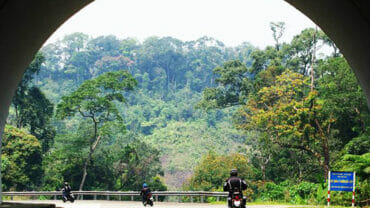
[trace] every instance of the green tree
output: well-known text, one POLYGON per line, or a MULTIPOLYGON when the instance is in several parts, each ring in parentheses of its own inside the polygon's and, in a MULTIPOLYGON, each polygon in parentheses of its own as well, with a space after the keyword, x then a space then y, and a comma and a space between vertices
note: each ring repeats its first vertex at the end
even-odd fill
POLYGON ((222 67, 216 67, 213 72, 217 75, 216 82, 220 85, 215 88, 206 88, 203 93, 203 99, 199 102, 197 106, 204 109, 221 108, 237 105, 244 102, 247 95, 249 91, 249 80, 246 66, 238 60, 225 62, 222 67))
POLYGON ((240 108, 238 112, 244 120, 239 120, 238 127, 245 130, 253 130, 268 133, 267 137, 271 142, 279 145, 285 148, 291 148, 304 151, 315 158, 324 170, 324 177, 326 177, 329 170, 330 157, 329 156, 329 140, 333 135, 331 125, 335 121, 333 117, 327 117, 322 108, 322 101, 318 98, 317 91, 309 91, 308 79, 298 74, 287 70, 281 75, 277 77, 275 85, 262 88, 257 95, 250 97, 246 106, 240 108))
POLYGON ((132 75, 133 73, 133 71, 131 70, 133 67, 134 62, 128 58, 123 56, 112 57, 108 56, 104 56, 99 60, 95 62, 94 67, 94 72, 93 76, 95 77, 105 72, 114 71, 120 70, 120 69, 124 68, 129 70, 132 75))
POLYGON ((310 67, 314 64, 316 64, 312 62, 314 61, 313 57, 318 49, 327 43, 327 37, 321 30, 317 30, 313 28, 308 28, 304 30, 299 34, 294 37, 290 44, 286 45, 282 48, 286 62, 286 67, 296 72, 304 75, 308 75, 310 71, 310 67))
POLYGON ((352 139, 365 132, 369 119, 369 113, 365 97, 361 88, 354 74, 346 61, 343 57, 334 57, 318 62, 317 78, 317 89, 323 101, 323 110, 334 117, 335 117, 336 121, 333 127, 338 130, 338 137, 340 144, 336 146, 341 149, 341 148, 352 139))
POLYGON ((66 58, 70 58, 74 53, 78 53, 79 52, 86 46, 88 39, 88 35, 84 34, 80 32, 77 32, 64 36, 62 42, 64 46, 63 49, 65 53, 68 57, 66 58))
POLYGON ((20 83, 19 83, 14 97, 13 98, 12 103, 15 109, 16 121, 16 126, 19 128, 23 127, 24 125, 25 120, 22 113, 24 108, 26 108, 27 104, 25 102, 25 98, 27 94, 27 92, 30 86, 30 82, 31 82, 35 74, 39 72, 41 67, 41 65, 44 61, 44 57, 41 53, 37 53, 34 58, 34 59, 31 63, 27 68, 20 83))
MULTIPOLYGON (((55 139, 55 143, 53 147, 44 158, 43 165, 45 174, 43 190, 59 190, 65 180, 70 183, 73 190, 77 190, 81 181, 82 174, 81 170, 83 169, 86 156, 89 152, 90 146, 89 140, 85 139, 93 137, 94 129, 89 120, 83 120, 79 125, 77 130, 63 134, 58 134, 55 139)), ((122 132, 121 126, 111 126, 109 135, 105 134, 104 137, 96 148, 93 155, 87 170, 89 174, 85 181, 84 190, 120 190, 120 175, 121 168, 126 168, 121 162, 123 159, 122 152, 126 145, 132 144, 135 136, 129 132, 122 132)), ((149 169, 158 167, 153 159, 153 166, 147 165, 149 169)), ((146 151, 152 152, 150 145, 146 151)))
POLYGON ((27 96, 24 103, 28 105, 22 112, 24 120, 25 118, 24 124, 28 126, 30 133, 36 137, 41 142, 42 148, 42 152, 45 153, 47 152, 53 143, 54 139, 56 133, 54 128, 51 124, 51 119, 53 115, 54 106, 44 95, 39 88, 35 87, 31 87, 28 91, 27 96))
POLYGON ((279 41, 282 36, 283 36, 285 29, 285 23, 283 22, 271 22, 270 24, 270 28, 273 33, 273 37, 275 41, 275 46, 277 51, 281 50, 280 49, 280 43, 279 41))
POLYGON ((135 79, 126 71, 117 71, 115 72, 107 72, 94 79, 85 81, 79 88, 68 96, 62 97, 62 102, 57 107, 57 115, 62 119, 73 116, 77 113, 81 116, 90 120, 90 118, 94 128, 94 134, 89 140, 89 151, 83 167, 83 174, 80 185, 79 190, 82 190, 84 185, 87 173, 87 168, 89 165, 93 154, 100 140, 107 132, 103 131, 109 128, 113 121, 121 122, 122 118, 118 110, 115 105, 114 101, 123 103, 126 102, 124 96, 121 94, 125 91, 133 90, 137 83, 135 79))
POLYGON ((142 186, 144 182, 148 183, 149 185, 153 185, 152 190, 167 190, 158 177, 163 174, 159 156, 159 151, 153 148, 149 145, 139 140, 136 140, 122 148, 119 154, 119 159, 115 166, 118 175, 117 182, 117 189, 126 191, 131 190, 141 190, 142 186))
POLYGON ((228 155, 218 155, 210 151, 207 155, 203 156, 198 166, 196 166, 193 174, 189 180, 186 188, 191 190, 216 191, 222 190, 223 185, 224 181, 228 178, 231 169, 238 169, 238 175, 245 180, 249 180, 253 178, 254 174, 250 165, 248 159, 245 155, 236 153, 228 155))
POLYGON ((41 183, 42 173, 41 163, 42 161, 42 151, 41 146, 38 140, 34 136, 29 134, 24 131, 9 125, 6 125, 4 132, 4 136, 2 140, 2 175, 3 179, 2 179, 5 190, 16 191, 34 190, 38 188, 41 183))
POLYGON ((55 129, 51 125, 51 119, 53 115, 54 106, 43 93, 38 87, 32 86, 32 81, 34 77, 40 70, 43 63, 45 59, 42 53, 37 53, 34 59, 26 70, 21 81, 18 86, 16 92, 15 96, 13 97, 12 104, 14 108, 15 112, 15 122, 17 127, 20 128, 25 127, 29 129, 30 133, 40 140, 42 148, 44 154, 50 147, 53 142, 53 139, 55 135, 55 129))

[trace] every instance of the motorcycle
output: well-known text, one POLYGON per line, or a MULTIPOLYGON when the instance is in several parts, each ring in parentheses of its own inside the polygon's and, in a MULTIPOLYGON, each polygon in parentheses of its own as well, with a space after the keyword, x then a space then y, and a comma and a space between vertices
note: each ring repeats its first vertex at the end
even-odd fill
POLYGON ((68 201, 70 201, 72 204, 74 202, 75 198, 72 192, 68 194, 63 194, 62 199, 64 203, 68 201))
POLYGON ((154 199, 153 198, 152 193, 149 193, 146 199, 147 200, 143 202, 143 204, 145 207, 148 203, 150 206, 153 206, 154 199))
POLYGON ((233 194, 232 201, 232 208, 241 208, 246 206, 242 204, 245 202, 244 201, 242 197, 241 198, 238 192, 237 192, 233 194))

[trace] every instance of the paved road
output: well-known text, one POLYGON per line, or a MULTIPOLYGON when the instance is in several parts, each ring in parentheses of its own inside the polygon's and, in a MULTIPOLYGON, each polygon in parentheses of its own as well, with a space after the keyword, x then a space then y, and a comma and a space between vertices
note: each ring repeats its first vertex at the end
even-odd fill
MULTIPOLYGON (((21 202, 42 203, 55 203, 57 207, 70 208, 143 208, 144 206, 139 202, 117 201, 99 201, 101 200, 93 201, 86 200, 82 201, 77 201, 74 203, 69 203, 71 202, 64 203, 61 201, 23 201, 21 202)), ((163 202, 159 202, 154 204, 153 208, 227 208, 227 205, 213 205, 202 203, 204 204, 190 203, 175 203, 163 202)), ((290 205, 255 205, 246 207, 250 208, 282 208, 295 207, 290 205)))

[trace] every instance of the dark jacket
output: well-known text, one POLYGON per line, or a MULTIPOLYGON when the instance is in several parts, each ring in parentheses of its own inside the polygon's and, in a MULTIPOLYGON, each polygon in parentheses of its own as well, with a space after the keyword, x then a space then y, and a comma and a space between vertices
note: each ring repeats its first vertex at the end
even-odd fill
POLYGON ((225 192, 229 192, 229 196, 232 196, 233 193, 238 192, 240 193, 238 194, 242 196, 242 191, 246 189, 247 187, 247 185, 245 181, 240 178, 236 176, 233 176, 229 178, 225 181, 223 188, 225 192))
POLYGON ((62 189, 63 196, 64 195, 69 195, 71 192, 71 188, 68 184, 66 187, 65 185, 62 189))

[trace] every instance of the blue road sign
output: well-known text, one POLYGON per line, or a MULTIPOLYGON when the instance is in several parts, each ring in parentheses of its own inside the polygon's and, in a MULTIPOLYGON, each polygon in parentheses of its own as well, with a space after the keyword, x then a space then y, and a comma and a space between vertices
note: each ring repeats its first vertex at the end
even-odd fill
POLYGON ((330 190, 333 191, 347 191, 352 192, 354 189, 354 172, 336 172, 332 171, 334 172, 330 172, 330 190))

